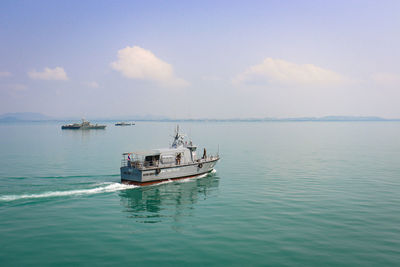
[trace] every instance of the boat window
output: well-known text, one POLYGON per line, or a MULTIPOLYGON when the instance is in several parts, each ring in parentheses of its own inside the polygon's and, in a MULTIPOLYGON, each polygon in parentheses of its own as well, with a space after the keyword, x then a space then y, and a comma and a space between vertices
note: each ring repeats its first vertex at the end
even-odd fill
POLYGON ((161 162, 164 164, 169 164, 174 163, 175 159, 176 158, 172 155, 162 155, 161 158, 161 162))
POLYGON ((152 156, 146 156, 145 159, 145 165, 148 166, 157 166, 159 161, 160 156, 158 155, 154 155, 152 156))

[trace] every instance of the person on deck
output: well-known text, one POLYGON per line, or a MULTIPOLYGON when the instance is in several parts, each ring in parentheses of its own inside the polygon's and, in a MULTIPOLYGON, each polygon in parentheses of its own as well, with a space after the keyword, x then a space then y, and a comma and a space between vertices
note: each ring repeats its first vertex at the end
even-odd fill
POLYGON ((181 154, 179 153, 176 157, 176 164, 179 165, 180 165, 181 159, 181 154))

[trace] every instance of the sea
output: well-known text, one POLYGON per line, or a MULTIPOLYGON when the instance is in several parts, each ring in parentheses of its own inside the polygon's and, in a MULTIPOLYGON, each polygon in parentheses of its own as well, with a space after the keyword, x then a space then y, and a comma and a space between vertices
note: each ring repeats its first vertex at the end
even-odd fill
POLYGON ((170 146, 176 122, 139 122, 135 126, 117 127, 108 121, 106 130, 61 130, 61 122, 0 123, 0 266, 400 266, 400 122, 378 121, 352 122, 180 122, 180 127, 198 146, 199 154, 206 146, 208 154, 218 154, 222 157, 212 173, 206 176, 143 187, 120 184, 121 153, 170 146))

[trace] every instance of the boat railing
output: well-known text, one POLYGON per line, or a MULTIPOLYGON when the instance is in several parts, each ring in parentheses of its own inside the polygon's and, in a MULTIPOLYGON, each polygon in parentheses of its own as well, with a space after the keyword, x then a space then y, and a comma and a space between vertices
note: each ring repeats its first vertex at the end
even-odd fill
POLYGON ((158 167, 158 162, 150 162, 138 160, 121 159, 121 167, 132 167, 140 169, 141 168, 151 168, 158 167))
POLYGON ((127 167, 142 168, 143 166, 143 162, 136 160, 132 160, 124 159, 122 160, 121 161, 121 167, 127 167))

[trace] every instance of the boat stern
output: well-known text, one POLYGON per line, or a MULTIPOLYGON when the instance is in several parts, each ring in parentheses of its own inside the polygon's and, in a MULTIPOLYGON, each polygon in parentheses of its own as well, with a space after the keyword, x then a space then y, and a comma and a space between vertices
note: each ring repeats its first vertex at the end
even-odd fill
POLYGON ((137 169, 132 167, 126 166, 124 166, 120 168, 121 176, 121 182, 127 184, 132 184, 141 183, 142 181, 142 172, 137 169))

